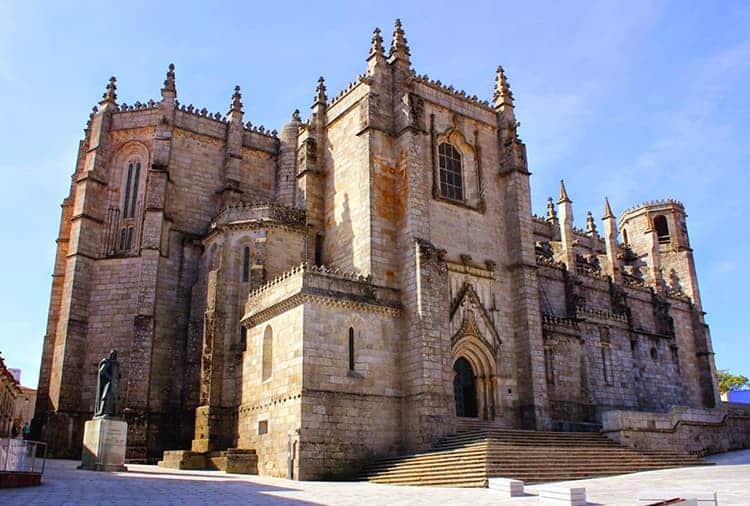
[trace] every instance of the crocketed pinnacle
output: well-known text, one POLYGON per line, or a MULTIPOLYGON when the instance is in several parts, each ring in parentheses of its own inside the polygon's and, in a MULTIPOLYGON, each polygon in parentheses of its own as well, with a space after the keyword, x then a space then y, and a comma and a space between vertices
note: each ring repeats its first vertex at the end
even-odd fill
POLYGON ((591 211, 587 211, 586 224, 586 232, 592 234, 598 233, 597 232, 597 230, 595 222, 592 214, 591 211))
POLYGON ((117 96, 116 89, 117 91, 116 81, 116 77, 112 76, 109 80, 104 93, 100 102, 100 104, 111 104, 116 105, 117 96))
POLYGON ((242 96, 240 92, 240 85, 235 85, 234 92, 232 96, 232 100, 230 112, 236 112, 243 113, 243 105, 241 101, 242 96))
POLYGON ((396 19, 389 56, 395 59, 400 58, 409 63, 410 52, 402 25, 400 19, 396 19))
POLYGON ((316 93, 315 98, 314 105, 323 104, 321 105, 326 105, 327 101, 326 88, 324 79, 321 75, 318 80, 318 84, 316 88, 316 93))
POLYGON ((164 82, 164 86, 161 91, 163 96, 165 92, 176 93, 175 74, 175 68, 174 64, 170 63, 168 67, 168 70, 166 74, 166 78, 164 82))
POLYGON ((565 203, 572 203, 572 201, 568 196, 563 180, 561 180, 560 183, 560 197, 558 203, 558 204, 565 203))
POLYGON ((547 221, 552 222, 557 222, 557 218, 558 219, 554 203, 552 197, 549 197, 547 201, 547 213, 546 215, 547 221))
POLYGON ((377 26, 373 32, 373 36, 371 40, 371 47, 369 57, 377 55, 383 55, 384 57, 383 39, 381 35, 381 31, 377 26))
POLYGON ((513 107, 513 95, 510 89, 506 75, 502 66, 497 66, 496 75, 495 87, 493 95, 493 104, 496 109, 500 109, 502 107, 513 107))
POLYGON ((610 204, 607 197, 605 197, 604 215, 602 219, 604 220, 609 219, 614 219, 614 215, 611 209, 610 204))

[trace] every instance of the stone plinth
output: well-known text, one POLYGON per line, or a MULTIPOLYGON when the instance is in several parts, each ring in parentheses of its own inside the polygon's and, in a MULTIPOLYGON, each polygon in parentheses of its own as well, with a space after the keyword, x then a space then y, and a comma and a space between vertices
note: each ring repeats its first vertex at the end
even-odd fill
POLYGON ((495 478, 489 478, 488 483, 488 488, 499 492, 508 497, 515 497, 524 496, 524 482, 520 480, 510 479, 497 477, 495 478))
POLYGON ((86 422, 84 429, 83 450, 80 469, 98 471, 127 471, 124 465, 127 437, 127 423, 121 420, 106 418, 95 418, 86 422))
POLYGON ((585 487, 579 487, 549 486, 543 486, 538 489, 539 501, 539 505, 560 506, 585 506, 586 502, 585 487))

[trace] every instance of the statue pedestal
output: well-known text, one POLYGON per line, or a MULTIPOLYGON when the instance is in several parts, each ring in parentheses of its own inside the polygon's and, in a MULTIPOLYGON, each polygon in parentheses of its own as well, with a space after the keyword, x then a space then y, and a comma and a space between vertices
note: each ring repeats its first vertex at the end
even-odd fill
POLYGON ((85 423, 83 443, 83 450, 80 469, 99 471, 128 471, 124 465, 127 436, 127 423, 121 420, 102 417, 97 417, 85 423))

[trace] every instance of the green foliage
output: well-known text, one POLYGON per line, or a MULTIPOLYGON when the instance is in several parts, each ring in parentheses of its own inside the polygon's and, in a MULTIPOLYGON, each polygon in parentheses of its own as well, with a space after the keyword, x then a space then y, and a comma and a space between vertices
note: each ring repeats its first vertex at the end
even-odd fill
POLYGON ((719 389, 722 394, 732 391, 739 390, 744 388, 750 386, 750 380, 746 377, 742 375, 735 375, 726 370, 718 370, 717 375, 719 383, 719 389))

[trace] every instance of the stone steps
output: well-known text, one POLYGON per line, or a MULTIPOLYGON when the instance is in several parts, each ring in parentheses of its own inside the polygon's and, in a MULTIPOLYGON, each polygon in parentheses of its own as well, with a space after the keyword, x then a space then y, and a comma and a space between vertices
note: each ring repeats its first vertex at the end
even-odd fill
POLYGON ((257 474, 257 457, 255 450, 237 449, 230 448, 224 451, 215 451, 203 453, 184 450, 164 451, 162 460, 157 463, 159 467, 190 470, 219 470, 232 473, 245 474, 257 474))
POLYGON ((542 432, 481 427, 478 423, 463 425, 463 431, 439 441, 431 451, 376 460, 364 468, 356 478, 380 483, 474 487, 486 486, 488 477, 499 476, 523 480, 528 483, 539 483, 615 475, 650 470, 687 466, 706 465, 703 459, 680 453, 641 451, 622 446, 597 433, 572 433, 542 432))

